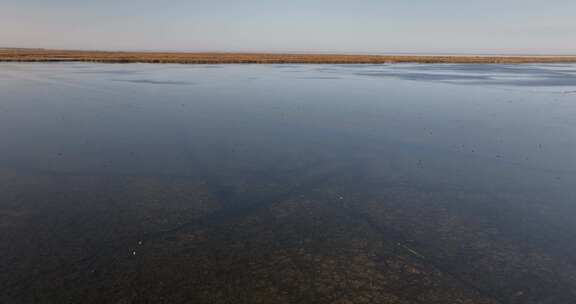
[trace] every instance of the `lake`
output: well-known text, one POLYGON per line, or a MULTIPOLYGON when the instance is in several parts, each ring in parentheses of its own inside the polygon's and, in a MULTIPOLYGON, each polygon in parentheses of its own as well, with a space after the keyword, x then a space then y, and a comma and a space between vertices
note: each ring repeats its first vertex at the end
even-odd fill
POLYGON ((576 301, 576 64, 476 65, 446 64, 344 65, 176 65, 57 63, 53 64, 0 63, 0 303, 539 303, 562 304, 576 301))

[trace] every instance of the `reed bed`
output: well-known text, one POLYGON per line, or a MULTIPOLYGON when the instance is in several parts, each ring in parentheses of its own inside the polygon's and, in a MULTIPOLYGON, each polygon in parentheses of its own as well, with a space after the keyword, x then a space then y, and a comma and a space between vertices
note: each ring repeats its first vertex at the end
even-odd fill
POLYGON ((121 52, 87 51, 51 50, 39 49, 0 49, 0 62, 89 62, 112 63, 168 63, 191 64, 375 64, 398 63, 448 63, 511 64, 534 63, 576 63, 576 56, 430 56, 408 55, 350 55, 328 54, 281 54, 259 53, 195 53, 149 52, 121 52))

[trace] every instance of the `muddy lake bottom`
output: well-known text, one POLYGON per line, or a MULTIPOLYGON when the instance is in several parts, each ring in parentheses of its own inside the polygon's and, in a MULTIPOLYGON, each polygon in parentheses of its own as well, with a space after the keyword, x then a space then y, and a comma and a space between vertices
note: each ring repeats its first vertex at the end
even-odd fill
POLYGON ((0 303, 445 303, 576 304, 576 64, 470 65, 465 64, 321 65, 179 65, 60 63, 1 63, 0 68, 0 303))

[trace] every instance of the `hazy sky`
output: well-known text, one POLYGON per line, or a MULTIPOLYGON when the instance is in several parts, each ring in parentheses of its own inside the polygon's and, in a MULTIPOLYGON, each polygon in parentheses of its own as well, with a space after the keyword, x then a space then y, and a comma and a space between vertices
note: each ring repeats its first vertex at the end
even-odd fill
POLYGON ((293 0, 212 0, 208 1, 176 0, 0 0, 0 46, 81 49, 225 51, 326 51, 349 52, 415 52, 572 53, 576 54, 576 0, 486 0, 482 1, 452 0, 293 0))

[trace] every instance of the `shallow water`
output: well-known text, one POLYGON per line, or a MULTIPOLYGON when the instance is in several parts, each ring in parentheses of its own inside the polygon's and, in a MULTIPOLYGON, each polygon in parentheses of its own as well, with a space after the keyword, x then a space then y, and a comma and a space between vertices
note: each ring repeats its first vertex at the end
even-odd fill
POLYGON ((0 236, 0 300, 9 303, 59 303, 89 298, 96 302, 131 303, 240 302, 341 302, 440 303, 568 303, 576 301, 576 115, 576 65, 255 65, 37 64, 0 64, 0 226, 4 232, 0 236))

